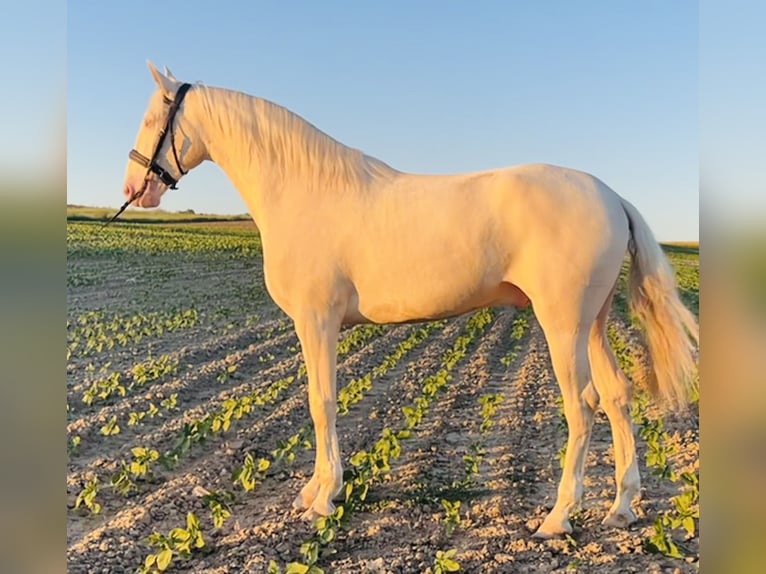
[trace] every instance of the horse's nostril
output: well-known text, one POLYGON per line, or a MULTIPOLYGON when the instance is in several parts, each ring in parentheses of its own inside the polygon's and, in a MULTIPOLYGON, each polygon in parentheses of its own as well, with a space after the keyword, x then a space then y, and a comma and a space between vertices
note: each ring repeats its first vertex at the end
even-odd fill
POLYGON ((126 199, 128 199, 132 197, 133 193, 131 187, 128 185, 126 185, 123 190, 123 193, 126 199))

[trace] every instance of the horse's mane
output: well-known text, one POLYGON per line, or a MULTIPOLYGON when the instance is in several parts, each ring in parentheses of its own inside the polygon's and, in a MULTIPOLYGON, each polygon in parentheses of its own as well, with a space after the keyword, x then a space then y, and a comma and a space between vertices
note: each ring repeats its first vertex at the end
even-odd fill
POLYGON ((194 89, 201 95, 200 101, 209 121, 217 122, 218 128, 232 140, 245 147, 249 158, 257 158, 261 169, 267 166, 286 182, 298 180, 317 189, 336 190, 368 184, 377 178, 387 178, 398 172, 385 163, 339 142, 293 112, 270 101, 241 92, 197 84, 194 89))

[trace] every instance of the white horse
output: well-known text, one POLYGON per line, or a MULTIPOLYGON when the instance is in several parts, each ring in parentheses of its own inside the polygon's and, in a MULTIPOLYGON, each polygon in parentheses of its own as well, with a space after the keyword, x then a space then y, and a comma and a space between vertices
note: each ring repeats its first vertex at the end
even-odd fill
POLYGON ((147 63, 159 89, 151 96, 127 169, 124 186, 127 203, 147 208, 159 206, 161 195, 184 174, 206 160, 216 162, 237 189, 262 235, 265 284, 275 303, 293 320, 307 368, 309 406, 316 433, 315 472, 293 503, 309 519, 334 512, 333 500, 342 488, 342 464, 336 432, 336 344, 342 324, 395 323, 451 317, 487 306, 525 307, 531 302, 548 344, 568 426, 567 453, 555 505, 534 535, 545 538, 571 532, 569 515, 581 500, 584 464, 595 410, 599 403, 609 418, 615 447, 616 497, 603 523, 623 528, 637 519, 629 506, 641 487, 630 415, 631 384, 617 365, 605 335, 607 317, 626 249, 631 255, 630 304, 643 324, 654 372, 647 384, 659 403, 681 411, 686 406, 696 366, 693 352, 698 341, 697 319, 680 302, 673 272, 651 231, 637 209, 592 175, 552 165, 531 165, 449 176, 417 175, 398 171, 377 159, 339 143, 285 108, 243 93, 200 85, 181 85, 166 68, 164 75, 147 63))

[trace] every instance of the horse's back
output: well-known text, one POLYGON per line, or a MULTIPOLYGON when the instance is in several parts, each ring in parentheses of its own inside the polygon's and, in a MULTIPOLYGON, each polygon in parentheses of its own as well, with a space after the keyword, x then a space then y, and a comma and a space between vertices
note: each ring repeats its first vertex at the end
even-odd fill
POLYGON ((454 176, 400 176, 372 200, 366 199, 364 214, 345 214, 344 225, 353 225, 353 221, 363 222, 359 232, 339 248, 343 267, 352 289, 354 306, 359 314, 383 322, 386 317, 401 321, 421 315, 430 317, 445 316, 496 302, 522 305, 526 303, 526 284, 533 288, 540 276, 547 276, 546 281, 571 281, 590 273, 608 242, 603 235, 620 235, 615 205, 619 206, 619 198, 600 181, 585 173, 549 165, 530 165, 454 176))

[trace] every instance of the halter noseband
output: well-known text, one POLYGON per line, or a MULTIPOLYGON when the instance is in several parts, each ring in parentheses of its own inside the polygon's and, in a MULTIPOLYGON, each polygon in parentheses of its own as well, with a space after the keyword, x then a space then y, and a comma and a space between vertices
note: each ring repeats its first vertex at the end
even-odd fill
POLYGON ((132 202, 141 197, 146 190, 151 174, 155 174, 161 182, 173 190, 177 189, 178 180, 156 162, 168 131, 171 135, 171 147, 176 165, 180 174, 185 175, 189 171, 184 171, 180 164, 179 158, 175 147, 173 134, 175 116, 191 84, 185 83, 180 86, 173 100, 163 97, 164 101, 170 105, 165 125, 159 133, 158 140, 151 159, 146 157, 134 148, 129 153, 130 160, 134 161, 147 168, 142 187, 125 202, 117 213, 103 225, 108 225, 119 217, 132 202))

